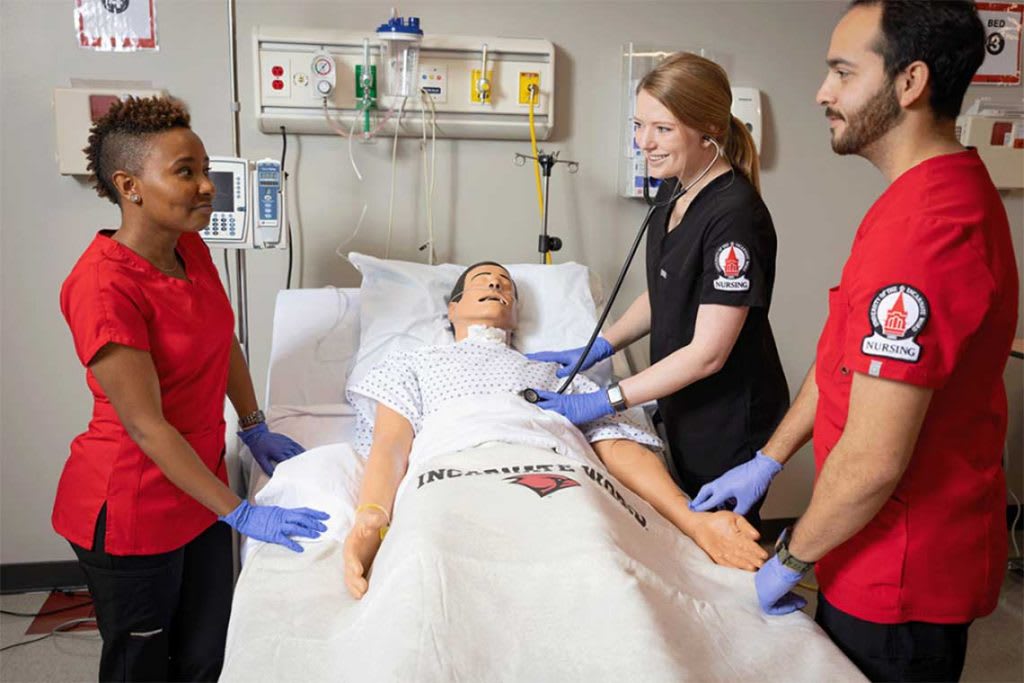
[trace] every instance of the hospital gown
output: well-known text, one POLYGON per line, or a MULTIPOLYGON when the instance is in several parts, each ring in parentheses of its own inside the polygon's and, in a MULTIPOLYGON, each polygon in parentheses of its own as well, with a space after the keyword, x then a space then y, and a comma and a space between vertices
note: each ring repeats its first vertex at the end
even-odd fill
MULTIPOLYGON (((468 337, 452 345, 433 346, 390 354, 356 385, 347 389, 348 401, 357 409, 358 421, 355 449, 364 456, 369 454, 377 403, 384 404, 407 419, 417 435, 422 428, 424 419, 436 412, 449 401, 478 395, 483 400, 494 394, 517 394, 528 387, 556 391, 564 380, 555 376, 558 364, 532 361, 506 344, 500 331, 480 326, 471 326, 468 337)), ((656 449, 663 447, 660 440, 648 431, 631 422, 625 414, 614 414, 581 426, 581 430, 588 442, 615 439, 628 439, 656 449)), ((584 393, 596 391, 600 388, 586 376, 578 374, 567 393, 584 393)))

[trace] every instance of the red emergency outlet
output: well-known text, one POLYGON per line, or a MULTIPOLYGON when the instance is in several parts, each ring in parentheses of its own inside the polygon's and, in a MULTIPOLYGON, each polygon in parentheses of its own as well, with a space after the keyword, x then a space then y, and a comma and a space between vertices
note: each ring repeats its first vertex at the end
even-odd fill
POLYGON ((272 80, 272 88, 275 90, 282 90, 284 87, 284 82, 278 79, 272 80))
POLYGON ((279 78, 284 75, 284 67, 277 65, 273 66, 271 71, 273 76, 279 78))

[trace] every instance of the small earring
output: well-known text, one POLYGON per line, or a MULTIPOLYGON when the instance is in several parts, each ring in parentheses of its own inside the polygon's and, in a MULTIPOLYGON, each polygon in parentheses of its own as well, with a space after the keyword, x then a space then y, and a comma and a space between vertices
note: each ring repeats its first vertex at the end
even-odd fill
POLYGON ((141 203, 141 198, 138 194, 134 193, 133 193, 129 195, 129 199, 132 203, 139 204, 141 203))

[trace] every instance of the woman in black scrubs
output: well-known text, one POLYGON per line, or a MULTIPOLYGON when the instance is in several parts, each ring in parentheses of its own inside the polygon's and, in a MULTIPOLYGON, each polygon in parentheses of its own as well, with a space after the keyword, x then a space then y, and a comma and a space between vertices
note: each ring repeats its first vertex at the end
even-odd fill
MULTIPOLYGON (((608 389, 591 394, 554 396, 540 404, 580 424, 619 409, 656 400, 666 429, 673 463, 684 491, 693 498, 703 486, 739 464, 749 463, 750 475, 765 483, 756 500, 737 501, 736 510, 758 525, 760 506, 770 480, 782 467, 759 451, 788 408, 789 393, 768 318, 775 275, 776 237, 772 219, 759 194, 757 151, 745 125, 731 115, 731 91, 725 71, 713 62, 690 53, 677 53, 662 62, 639 83, 634 124, 636 142, 646 156, 649 175, 663 180, 647 238, 647 289, 594 345, 582 367, 586 368, 649 334, 652 366, 608 389), (688 190, 672 203, 681 186, 688 190)), ((562 363, 561 375, 567 374, 583 349, 532 354, 533 359, 562 363)))

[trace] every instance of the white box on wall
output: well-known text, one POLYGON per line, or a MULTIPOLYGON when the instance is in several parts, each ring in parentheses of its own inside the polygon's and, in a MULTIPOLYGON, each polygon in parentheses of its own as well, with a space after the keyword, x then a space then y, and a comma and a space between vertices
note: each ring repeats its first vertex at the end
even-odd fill
POLYGON ((130 96, 141 97, 164 96, 166 91, 152 88, 120 87, 99 84, 95 87, 81 86, 54 89, 52 104, 54 113, 58 169, 61 175, 88 175, 87 160, 83 150, 88 143, 89 132, 94 122, 107 112, 112 101, 130 96))

